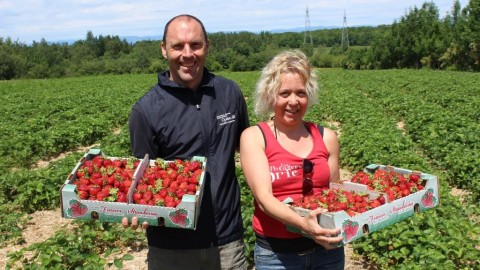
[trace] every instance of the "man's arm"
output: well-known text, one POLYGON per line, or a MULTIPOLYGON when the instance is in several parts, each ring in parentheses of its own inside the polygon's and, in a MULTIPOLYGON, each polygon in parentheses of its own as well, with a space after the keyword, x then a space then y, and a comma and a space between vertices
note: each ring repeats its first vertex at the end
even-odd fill
POLYGON ((237 84, 237 88, 240 94, 239 95, 239 126, 239 130, 236 147, 236 151, 240 153, 240 136, 243 131, 250 126, 249 118, 248 113, 248 108, 244 97, 243 94, 237 84))
POLYGON ((129 120, 129 127, 131 147, 132 152, 134 157, 140 158, 144 158, 145 154, 149 154, 150 158, 156 158, 158 153, 157 152, 157 148, 155 142, 155 137, 151 128, 143 111, 137 103, 132 108, 129 120))

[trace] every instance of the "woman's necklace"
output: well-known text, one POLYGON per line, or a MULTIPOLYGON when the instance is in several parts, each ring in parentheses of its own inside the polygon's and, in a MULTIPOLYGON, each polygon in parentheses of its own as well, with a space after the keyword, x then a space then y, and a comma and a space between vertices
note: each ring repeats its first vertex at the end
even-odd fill
MULTIPOLYGON (((275 121, 273 121, 274 133, 276 139, 278 142, 277 128, 275 124, 275 121)), ((308 128, 305 122, 303 124, 304 126, 307 130, 309 133, 308 128)), ((270 118, 273 120, 274 120, 274 117, 270 118)))
POLYGON ((278 141, 277 133, 277 129, 275 123, 275 116, 273 116, 269 119, 272 120, 274 129, 274 134, 277 141, 278 141))
POLYGON ((278 142, 277 132, 277 129, 275 123, 276 122, 273 122, 274 130, 275 137, 278 142))

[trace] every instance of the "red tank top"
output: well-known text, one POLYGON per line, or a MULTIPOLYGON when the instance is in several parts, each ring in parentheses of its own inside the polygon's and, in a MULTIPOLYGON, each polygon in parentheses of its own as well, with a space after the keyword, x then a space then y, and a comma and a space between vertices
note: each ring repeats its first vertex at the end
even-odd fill
MULTIPOLYGON (((265 140, 265 153, 268 159, 269 167, 272 183, 272 191, 274 196, 281 201, 289 197, 295 200, 302 196, 303 170, 302 166, 303 158, 294 155, 287 151, 280 145, 266 122, 258 123, 265 140)), ((329 155, 318 128, 314 123, 307 122, 305 123, 313 139, 313 149, 306 158, 314 163, 313 180, 315 194, 329 185, 330 171, 327 161, 329 155)), ((297 238, 301 235, 287 231, 284 224, 269 216, 262 211, 255 202, 254 216, 252 217, 253 228, 256 233, 267 237, 284 238, 297 238)))

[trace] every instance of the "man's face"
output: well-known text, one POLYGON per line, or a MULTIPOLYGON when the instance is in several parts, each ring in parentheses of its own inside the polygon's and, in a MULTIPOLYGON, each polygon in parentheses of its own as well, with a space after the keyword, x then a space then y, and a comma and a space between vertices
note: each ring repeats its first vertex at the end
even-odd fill
POLYGON ((202 79, 203 74, 203 70, 208 52, 208 47, 209 45, 204 36, 201 26, 197 21, 191 19, 179 18, 170 23, 165 39, 165 43, 162 43, 162 55, 166 58, 169 65, 170 73, 170 79, 182 85, 194 90, 198 87, 202 79))

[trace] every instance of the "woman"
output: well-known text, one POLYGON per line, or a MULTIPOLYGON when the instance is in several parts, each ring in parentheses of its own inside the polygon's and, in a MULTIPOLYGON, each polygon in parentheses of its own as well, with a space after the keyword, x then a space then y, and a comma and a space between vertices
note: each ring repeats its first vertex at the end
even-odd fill
POLYGON ((334 131, 324 127, 323 139, 318 125, 302 120, 308 107, 316 101, 318 86, 315 71, 304 54, 296 50, 290 50, 275 56, 264 68, 256 88, 256 99, 255 112, 259 115, 273 115, 269 120, 248 128, 242 133, 240 147, 241 164, 247 181, 255 199, 255 208, 252 223, 257 237, 255 247, 255 268, 260 270, 265 269, 343 269, 345 257, 343 247, 336 246, 342 239, 339 235, 339 229, 326 229, 319 226, 317 216, 327 210, 321 209, 313 210, 307 217, 301 217, 281 201, 289 197, 295 200, 305 195, 319 192, 329 186, 329 182, 339 182, 339 143, 334 131), (296 227, 306 233, 309 237, 287 231, 285 224, 296 227))

